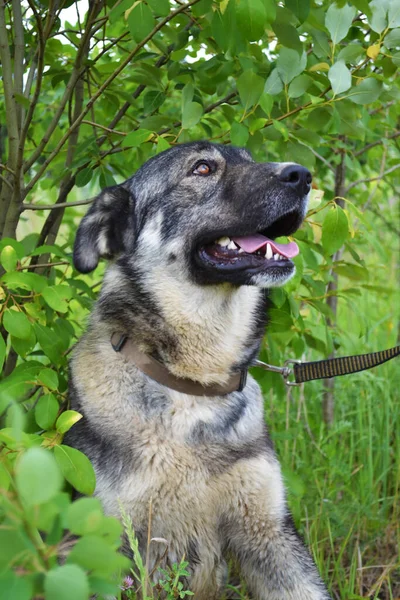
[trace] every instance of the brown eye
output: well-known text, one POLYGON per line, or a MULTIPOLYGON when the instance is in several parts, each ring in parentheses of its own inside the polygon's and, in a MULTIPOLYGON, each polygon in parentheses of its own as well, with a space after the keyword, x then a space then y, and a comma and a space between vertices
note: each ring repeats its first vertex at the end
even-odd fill
POLYGON ((193 173, 193 174, 200 175, 209 175, 211 172, 211 168, 207 163, 203 162, 201 163, 200 163, 194 168, 193 173))

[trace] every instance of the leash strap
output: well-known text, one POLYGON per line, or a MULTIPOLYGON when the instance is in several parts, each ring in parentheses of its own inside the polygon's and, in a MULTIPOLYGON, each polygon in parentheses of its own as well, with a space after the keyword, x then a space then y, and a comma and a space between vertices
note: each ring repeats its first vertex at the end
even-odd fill
MULTIPOLYGON (((295 360, 286 360, 283 367, 271 365, 256 359, 254 366, 262 368, 266 370, 280 373, 288 386, 295 386, 305 382, 345 375, 369 369, 384 363, 400 355, 400 345, 393 348, 373 353, 303 363, 295 360), (288 380, 293 373, 294 381, 288 380)), ((120 353, 126 359, 133 363, 144 373, 159 383, 177 391, 191 395, 206 396, 226 395, 235 391, 242 391, 246 385, 247 369, 233 375, 225 385, 212 384, 204 385, 189 379, 179 378, 170 373, 166 367, 158 361, 140 351, 132 340, 125 335, 113 333, 111 340, 111 344, 116 353, 120 353)))
POLYGON ((329 378, 345 375, 366 370, 382 364, 395 357, 400 355, 400 345, 393 348, 373 353, 345 357, 341 357, 313 362, 301 363, 293 363, 293 371, 296 384, 313 380, 329 378))

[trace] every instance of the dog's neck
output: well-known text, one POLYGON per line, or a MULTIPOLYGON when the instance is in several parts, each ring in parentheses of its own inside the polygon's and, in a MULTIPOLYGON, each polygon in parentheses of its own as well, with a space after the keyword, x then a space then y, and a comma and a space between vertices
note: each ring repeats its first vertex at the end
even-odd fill
POLYGON ((223 384, 227 382, 231 374, 248 365, 258 352, 264 328, 265 303, 263 291, 254 287, 235 287, 225 284, 214 286, 197 286, 186 279, 166 276, 165 272, 158 274, 154 268, 150 274, 138 276, 137 280, 124 278, 119 266, 113 266, 107 273, 94 316, 95 321, 102 320, 109 332, 113 329, 132 338, 141 350, 159 359, 175 376, 192 379, 205 385, 214 383, 223 384))

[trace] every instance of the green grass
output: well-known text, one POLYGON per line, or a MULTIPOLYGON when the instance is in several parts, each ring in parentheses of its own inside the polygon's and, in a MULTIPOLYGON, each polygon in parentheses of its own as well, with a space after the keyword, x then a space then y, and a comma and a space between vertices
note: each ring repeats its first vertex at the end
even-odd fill
POLYGON ((275 406, 273 411, 267 410, 267 419, 286 478, 289 491, 289 502, 297 523, 313 553, 324 579, 328 582, 334 597, 339 599, 364 598, 394 599, 400 597, 400 579, 398 546, 399 536, 400 441, 400 419, 399 386, 398 365, 394 363, 379 367, 379 375, 364 373, 337 379, 335 391, 336 419, 330 431, 322 424, 321 411, 322 386, 318 383, 306 383, 304 391, 289 392, 286 406, 275 406))
MULTIPOLYGON (((305 383, 303 389, 288 388, 285 401, 277 402, 273 391, 266 392, 266 419, 285 473, 289 494, 289 502, 297 524, 312 551, 319 568, 335 599, 346 600, 361 598, 391 600, 400 599, 399 519, 400 512, 400 357, 369 371, 337 378, 335 384, 335 422, 329 431, 323 422, 321 407, 323 384, 319 382, 305 383)), ((359 298, 357 313, 342 305, 339 315, 340 338, 343 344, 336 354, 343 355, 369 352, 396 346, 397 325, 394 304, 388 296, 372 300, 366 292, 359 298)))

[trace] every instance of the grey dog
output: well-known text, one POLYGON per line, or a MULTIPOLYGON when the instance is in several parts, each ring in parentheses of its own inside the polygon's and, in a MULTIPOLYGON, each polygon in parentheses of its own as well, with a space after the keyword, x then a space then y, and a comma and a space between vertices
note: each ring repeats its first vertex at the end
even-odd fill
POLYGON ((266 289, 284 284, 293 275, 296 244, 276 244, 275 237, 293 234, 304 218, 312 175, 302 166, 292 163, 256 163, 246 150, 202 141, 177 146, 151 159, 123 184, 104 190, 94 202, 78 229, 74 253, 75 268, 84 273, 94 270, 101 256, 111 260, 86 333, 76 346, 72 360, 70 394, 72 407, 84 416, 69 432, 65 442, 85 452, 95 467, 97 482, 95 495, 100 498, 107 514, 119 516, 121 504, 131 517, 143 554, 149 551, 150 572, 157 565, 168 566, 186 557, 190 574, 187 582, 196 600, 214 600, 222 593, 226 578, 226 556, 236 557, 253 598, 260 600, 325 600, 330 598, 310 556, 295 529, 287 507, 280 466, 264 424, 263 397, 254 378, 242 376, 257 357, 266 322, 266 289), (136 360, 120 351, 127 338, 139 358, 147 357, 163 371, 166 380, 161 381, 156 372, 145 373, 136 360), (166 539, 166 544, 153 542, 146 548, 150 499, 151 503, 151 537, 166 539), (241 383, 229 392, 233 379, 241 383))

